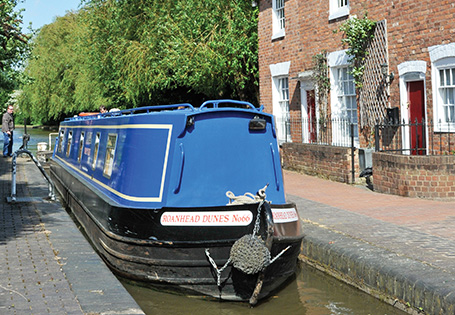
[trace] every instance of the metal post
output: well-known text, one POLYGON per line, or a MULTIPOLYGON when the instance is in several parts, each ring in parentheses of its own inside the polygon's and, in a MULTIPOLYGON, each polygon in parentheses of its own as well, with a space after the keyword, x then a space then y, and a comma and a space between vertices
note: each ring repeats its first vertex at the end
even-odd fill
POLYGON ((417 122, 417 119, 416 122, 416 133, 417 137, 416 146, 416 155, 421 155, 422 147, 422 145, 420 141, 422 141, 421 137, 419 133, 420 129, 419 130, 420 123, 417 122))
POLYGON ((379 122, 375 125, 375 152, 378 152, 379 150, 379 122))
POLYGON ((429 148, 427 146, 426 129, 426 122, 424 118, 422 120, 422 155, 427 155, 428 150, 429 148))
MULTIPOLYGON (((23 137, 23 145, 24 147, 22 148, 27 149, 27 143, 29 138, 25 137, 23 137)), ((28 135, 27 132, 27 127, 26 120, 24 117, 24 135, 28 135)))
POLYGON ((448 139, 448 152, 450 155, 451 149, 451 136, 450 123, 446 124, 448 125, 448 137, 447 135, 448 139))
POLYGON ((12 172, 11 191, 11 202, 15 202, 16 200, 16 166, 17 168, 16 159, 17 155, 14 152, 12 159, 12 172))
POLYGON ((355 151, 354 140, 354 124, 352 123, 350 124, 351 136, 351 170, 352 174, 351 176, 352 184, 356 183, 355 182, 355 166, 354 155, 355 151))
POLYGON ((19 154, 23 154, 24 153, 30 156, 30 157, 43 175, 48 183, 49 195, 48 193, 49 198, 53 201, 55 200, 55 193, 54 184, 43 168, 40 163, 34 156, 31 152, 25 149, 20 149, 15 152, 14 153, 12 159, 12 170, 11 193, 11 202, 16 202, 17 200, 16 185, 16 174, 17 166, 16 159, 19 154))

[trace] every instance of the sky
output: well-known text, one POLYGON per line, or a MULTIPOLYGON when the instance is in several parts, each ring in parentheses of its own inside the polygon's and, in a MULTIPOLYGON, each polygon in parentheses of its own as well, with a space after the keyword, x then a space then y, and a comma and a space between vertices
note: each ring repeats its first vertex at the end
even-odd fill
POLYGON ((56 16, 64 16, 67 11, 77 10, 81 1, 79 0, 24 0, 22 3, 18 3, 16 9, 26 8, 22 13, 23 19, 23 25, 22 27, 24 32, 28 28, 29 22, 32 22, 32 28, 35 29, 41 28, 43 25, 52 23, 56 16))

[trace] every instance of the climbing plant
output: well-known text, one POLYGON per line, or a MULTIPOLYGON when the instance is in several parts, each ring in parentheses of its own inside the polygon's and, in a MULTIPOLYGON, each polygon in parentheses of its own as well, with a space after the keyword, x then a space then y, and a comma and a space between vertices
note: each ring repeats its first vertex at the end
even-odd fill
POLYGON ((315 83, 316 87, 316 94, 319 105, 321 119, 325 119, 327 114, 327 110, 328 94, 330 90, 330 80, 328 75, 327 52, 324 50, 317 54, 312 57, 313 67, 313 73, 312 78, 315 83))
POLYGON ((377 22, 368 18, 367 13, 365 13, 363 18, 360 19, 356 17, 351 18, 344 22, 336 32, 341 31, 345 34, 341 41, 343 44, 348 46, 347 53, 351 58, 350 61, 352 62, 353 66, 352 74, 357 88, 362 88, 363 77, 366 59, 368 56, 368 47, 371 41, 374 37, 374 32, 377 22))

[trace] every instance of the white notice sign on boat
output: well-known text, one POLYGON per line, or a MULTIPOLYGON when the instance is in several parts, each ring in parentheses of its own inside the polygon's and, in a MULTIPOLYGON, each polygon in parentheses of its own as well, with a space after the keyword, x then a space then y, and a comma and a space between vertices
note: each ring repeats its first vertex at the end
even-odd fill
POLYGON ((273 219, 274 223, 285 223, 294 222, 298 220, 298 216, 295 208, 272 208, 273 219))
POLYGON ((162 226, 247 226, 252 222, 253 218, 252 212, 248 210, 241 210, 237 211, 219 211, 197 212, 164 212, 161 217, 160 221, 162 226))

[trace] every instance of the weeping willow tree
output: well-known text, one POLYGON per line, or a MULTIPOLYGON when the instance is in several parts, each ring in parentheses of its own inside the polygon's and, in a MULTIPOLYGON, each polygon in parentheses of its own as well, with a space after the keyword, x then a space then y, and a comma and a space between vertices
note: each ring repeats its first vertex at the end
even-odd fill
POLYGON ((23 33, 20 26, 22 19, 21 10, 16 10, 17 2, 16 0, 0 0, 0 105, 6 107, 5 105, 14 89, 18 87, 18 83, 22 80, 21 74, 18 70, 21 66, 22 62, 28 51, 28 36, 23 33))
POLYGON ((98 74, 105 79, 106 86, 129 103, 141 105, 162 100, 170 93, 183 100, 188 93, 208 98, 231 97, 249 100, 257 103, 258 94, 257 73, 257 11, 248 1, 216 0, 197 1, 189 0, 167 0, 158 2, 153 0, 107 1, 94 0, 86 2, 92 14, 87 15, 87 22, 91 31, 88 43, 94 49, 92 62, 97 65, 98 74))
POLYGON ((30 82, 24 86, 20 101, 20 108, 28 113, 33 123, 48 123, 62 118, 67 115, 78 111, 91 110, 104 101, 100 87, 95 79, 85 56, 88 50, 81 42, 82 36, 86 30, 80 20, 81 14, 69 13, 63 17, 57 18, 54 23, 44 26, 32 42, 33 47, 32 54, 25 72, 30 78, 30 82))
POLYGON ((93 0, 84 2, 84 6, 76 13, 70 13, 43 28, 33 42, 33 55, 26 72, 33 80, 31 84, 25 86, 22 101, 41 122, 47 121, 83 110, 94 110, 101 104, 111 107, 126 108, 136 106, 184 102, 198 103, 206 99, 230 97, 258 103, 257 10, 248 1, 216 0, 195 1, 191 0, 164 0, 159 2, 151 0, 93 0))

